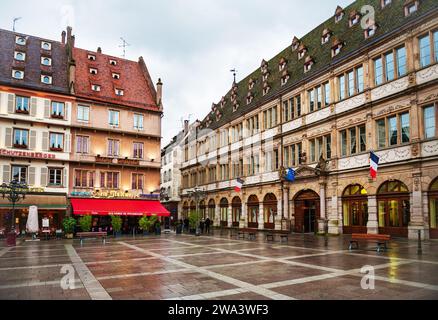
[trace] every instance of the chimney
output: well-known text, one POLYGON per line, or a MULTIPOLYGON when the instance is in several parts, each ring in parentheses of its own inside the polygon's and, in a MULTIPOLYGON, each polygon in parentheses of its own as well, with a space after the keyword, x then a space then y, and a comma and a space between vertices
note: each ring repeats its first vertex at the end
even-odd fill
POLYGON ((61 41, 64 46, 66 42, 66 31, 62 31, 62 36, 61 34, 62 40, 63 41, 61 41))
POLYGON ((102 52, 102 51, 101 47, 98 47, 97 49, 97 53, 101 54, 102 52))
POLYGON ((160 106, 162 105, 162 88, 163 84, 160 78, 158 79, 157 88, 157 105, 160 106))
POLYGON ((184 134, 187 134, 189 130, 189 120, 184 120, 184 134))
POLYGON ((75 46, 75 36, 73 36, 75 35, 71 36, 71 47, 74 48, 75 46))

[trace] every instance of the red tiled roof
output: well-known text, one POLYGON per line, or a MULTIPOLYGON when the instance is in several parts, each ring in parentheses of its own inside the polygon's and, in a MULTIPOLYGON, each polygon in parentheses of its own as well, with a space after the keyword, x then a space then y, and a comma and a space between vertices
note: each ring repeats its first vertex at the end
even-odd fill
POLYGON ((105 102, 147 109, 158 110, 156 99, 156 92, 147 70, 146 65, 142 66, 143 60, 137 62, 110 56, 101 53, 88 51, 83 49, 74 48, 73 57, 76 63, 75 82, 75 94, 80 97, 88 98, 105 102), (100 92, 92 91, 91 85, 98 85, 102 88, 100 92), (125 92, 123 96, 117 96, 114 89, 121 89, 125 92), (97 75, 90 74, 90 68, 98 69, 97 75), (89 54, 95 55, 96 60, 92 61, 87 58, 89 54), (120 79, 113 79, 113 73, 120 73, 120 79), (116 66, 110 65, 110 60, 118 61, 116 66))

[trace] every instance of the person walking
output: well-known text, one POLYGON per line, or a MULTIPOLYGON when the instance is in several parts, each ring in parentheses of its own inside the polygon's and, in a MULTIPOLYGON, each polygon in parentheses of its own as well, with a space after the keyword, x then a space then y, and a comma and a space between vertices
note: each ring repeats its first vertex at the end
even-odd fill
POLYGON ((207 219, 206 219, 204 224, 205 224, 206 233, 209 234, 210 234, 210 227, 211 221, 208 216, 207 219))
POLYGON ((202 235, 204 232, 205 223, 204 220, 201 220, 200 223, 200 229, 202 235))

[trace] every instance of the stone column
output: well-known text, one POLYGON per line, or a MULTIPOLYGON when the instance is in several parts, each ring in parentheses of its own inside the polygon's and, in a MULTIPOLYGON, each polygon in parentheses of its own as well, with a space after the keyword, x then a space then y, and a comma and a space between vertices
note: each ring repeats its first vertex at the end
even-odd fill
POLYGON ((214 222, 215 222, 214 224, 219 227, 220 225, 220 206, 216 205, 215 208, 215 213, 214 222))
POLYGON ((333 182, 332 185, 333 193, 332 191, 331 204, 330 211, 327 211, 329 222, 328 221, 329 227, 328 225, 329 231, 328 229, 329 234, 338 235, 340 232, 341 227, 340 226, 342 225, 339 220, 338 204, 337 189, 337 182, 333 182))
POLYGON ((377 199, 375 195, 369 195, 368 198, 368 214, 367 233, 370 234, 379 234, 378 215, 377 199))
POLYGON ((248 218, 247 205, 244 203, 242 203, 242 207, 241 216, 239 224, 239 228, 246 228, 248 225, 248 218))
MULTIPOLYGON (((284 205, 281 200, 280 198, 277 202, 277 214, 274 218, 274 222, 275 226, 274 225, 275 230, 281 230, 282 211, 283 205, 284 205)), ((281 189, 280 192, 281 194, 281 189)))
POLYGON ((418 230, 420 230, 422 239, 426 239, 429 237, 429 233, 427 229, 426 224, 424 217, 423 206, 423 197, 421 185, 421 173, 420 169, 416 169, 413 173, 413 186, 412 199, 410 211, 411 213, 410 222, 408 228, 408 239, 418 239, 418 230))
POLYGON ((326 221, 325 220, 327 216, 326 213, 326 183, 324 182, 320 182, 320 217, 318 220, 318 233, 325 233, 325 225, 326 221))
POLYGON ((229 205, 228 210, 228 227, 232 227, 233 225, 232 226, 233 221, 232 212, 233 208, 232 205, 229 205))
POLYGON ((259 205, 259 210, 258 225, 258 229, 264 229, 264 209, 263 202, 260 202, 259 205))

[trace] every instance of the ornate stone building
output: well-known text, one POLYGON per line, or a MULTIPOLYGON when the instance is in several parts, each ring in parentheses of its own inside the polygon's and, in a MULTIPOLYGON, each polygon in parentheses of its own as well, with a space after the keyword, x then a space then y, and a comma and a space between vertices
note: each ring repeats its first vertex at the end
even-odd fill
POLYGON ((337 7, 335 15, 300 39, 294 37, 292 44, 269 61, 262 60, 260 68, 232 87, 200 124, 195 135, 186 141, 182 170, 182 199, 180 211, 184 216, 197 206, 187 192, 196 187, 204 189, 208 196, 199 203, 202 213, 214 219, 216 225, 265 229, 289 228, 296 232, 315 232, 323 230, 321 220, 327 220, 329 233, 382 233, 412 238, 421 230, 423 238, 437 237, 438 175, 438 109, 438 2, 431 0, 380 0, 362 1, 358 0, 346 8, 337 7), (369 173, 371 150, 381 157, 377 177, 372 179, 369 173), (293 168, 296 173, 295 182, 284 180, 284 168, 293 168), (237 177, 245 180, 241 192, 234 190, 237 177))

